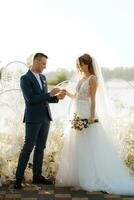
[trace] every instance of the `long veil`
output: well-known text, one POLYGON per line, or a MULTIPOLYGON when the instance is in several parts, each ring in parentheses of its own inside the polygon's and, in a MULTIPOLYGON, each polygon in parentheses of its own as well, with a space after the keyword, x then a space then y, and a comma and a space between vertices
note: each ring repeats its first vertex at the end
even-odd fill
POLYGON ((106 90, 103 77, 102 74, 101 69, 98 65, 95 59, 93 57, 92 60, 93 66, 95 73, 95 74, 97 78, 97 84, 96 101, 96 111, 99 121, 102 125, 105 130, 106 134, 110 137, 112 138, 114 137, 116 133, 115 124, 117 116, 116 108, 115 107, 113 103, 108 96, 106 90))

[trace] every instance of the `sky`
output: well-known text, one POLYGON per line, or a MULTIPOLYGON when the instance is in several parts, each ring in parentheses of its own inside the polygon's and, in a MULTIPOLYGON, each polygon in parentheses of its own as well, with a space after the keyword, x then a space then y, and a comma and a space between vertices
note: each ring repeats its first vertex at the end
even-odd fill
POLYGON ((88 53, 95 58, 100 66, 111 68, 117 67, 119 66, 130 67, 134 66, 134 11, 134 0, 11 0, 0 0, 0 52, 0 65, 3 66, 12 61, 17 60, 25 62, 28 56, 37 52, 43 52, 49 56, 47 68, 48 71, 54 71, 59 68, 64 68, 70 70, 75 68, 75 62, 77 57, 84 53, 88 53))

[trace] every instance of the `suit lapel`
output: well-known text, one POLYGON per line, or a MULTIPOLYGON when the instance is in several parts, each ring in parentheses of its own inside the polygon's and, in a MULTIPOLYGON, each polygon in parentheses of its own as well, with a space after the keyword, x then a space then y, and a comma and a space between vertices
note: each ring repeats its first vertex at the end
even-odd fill
POLYGON ((36 78, 32 72, 31 71, 30 69, 27 73, 27 76, 34 84, 40 91, 41 93, 41 89, 39 84, 36 78))
POLYGON ((46 78, 43 78, 45 77, 40 74, 40 77, 42 85, 43 90, 46 94, 48 92, 47 85, 46 78))

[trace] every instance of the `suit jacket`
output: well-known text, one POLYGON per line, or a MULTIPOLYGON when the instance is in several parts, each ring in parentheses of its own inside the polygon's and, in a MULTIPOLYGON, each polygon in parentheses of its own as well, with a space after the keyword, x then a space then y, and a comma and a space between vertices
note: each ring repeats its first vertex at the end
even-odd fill
POLYGON ((40 74, 40 77, 42 85, 42 90, 36 78, 30 69, 26 74, 21 77, 20 84, 24 98, 25 102, 25 109, 23 122, 29 123, 27 122, 34 123, 41 123, 45 120, 52 120, 51 112, 50 110, 49 103, 57 103, 58 101, 57 97, 56 96, 52 97, 50 97, 50 95, 48 92, 47 84, 46 82, 46 78, 44 75, 40 74))

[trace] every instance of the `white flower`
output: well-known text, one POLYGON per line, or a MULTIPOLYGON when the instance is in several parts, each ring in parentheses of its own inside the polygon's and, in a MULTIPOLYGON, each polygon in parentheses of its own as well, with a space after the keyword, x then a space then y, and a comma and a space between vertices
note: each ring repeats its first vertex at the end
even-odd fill
POLYGON ((43 80, 43 84, 46 85, 47 83, 47 81, 45 80, 43 80))

